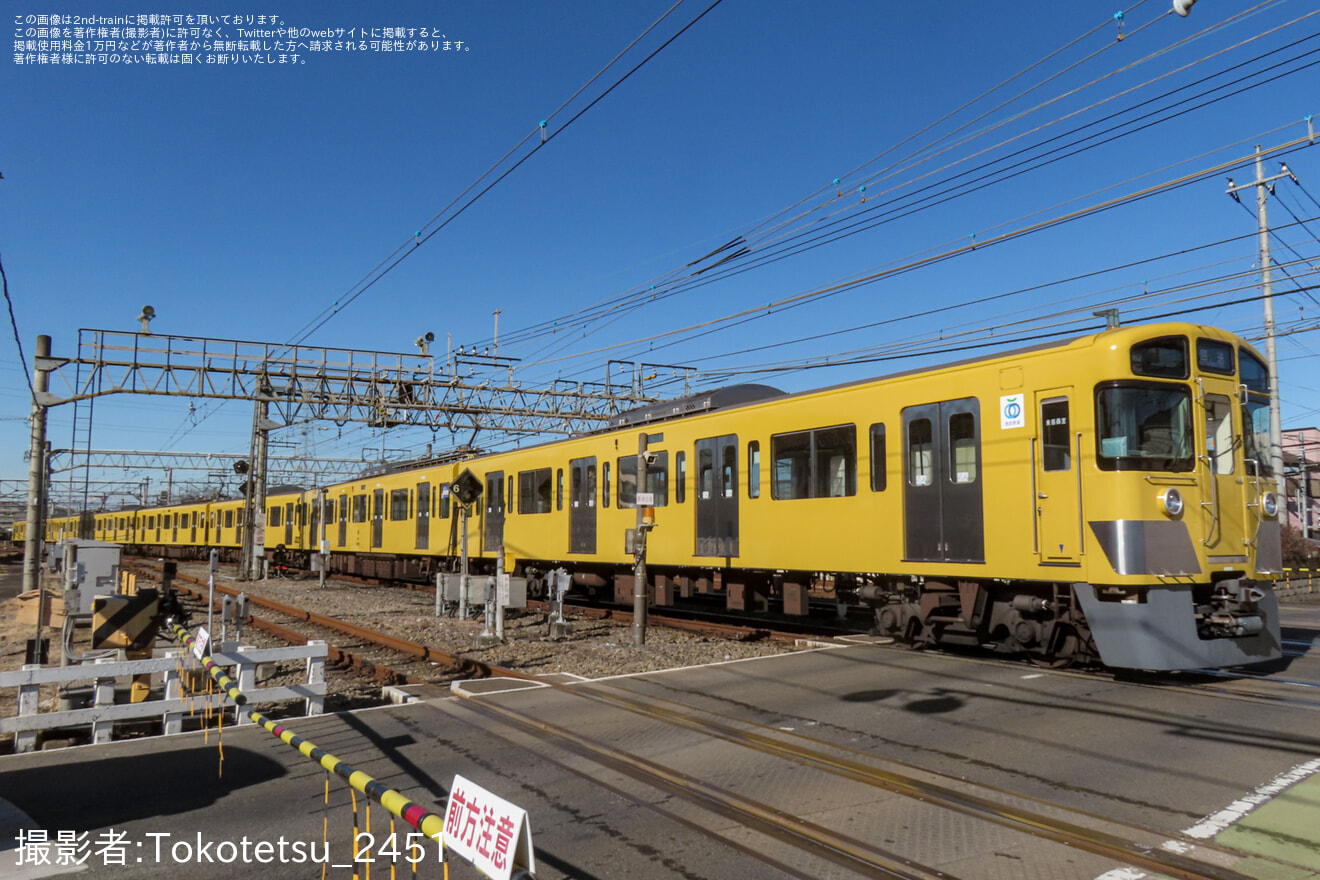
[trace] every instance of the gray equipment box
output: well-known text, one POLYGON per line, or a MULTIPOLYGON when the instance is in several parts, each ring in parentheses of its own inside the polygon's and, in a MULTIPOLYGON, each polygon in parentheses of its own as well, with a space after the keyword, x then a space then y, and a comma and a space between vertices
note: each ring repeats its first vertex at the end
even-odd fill
POLYGON ((66 606, 66 613, 91 613, 93 598, 97 595, 113 595, 117 593, 121 549, 118 544, 88 539, 66 539, 58 544, 64 563, 65 589, 77 591, 79 600, 77 609, 66 606))

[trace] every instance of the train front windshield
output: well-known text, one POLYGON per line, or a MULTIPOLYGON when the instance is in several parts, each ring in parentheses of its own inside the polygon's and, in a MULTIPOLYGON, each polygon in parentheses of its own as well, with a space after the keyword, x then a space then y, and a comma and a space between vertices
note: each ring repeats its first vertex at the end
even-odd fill
POLYGON ((1159 383, 1115 383, 1098 389, 1096 398, 1098 465, 1106 470, 1188 471, 1193 470, 1195 458, 1191 398, 1189 390, 1184 386, 1159 383))
POLYGON ((1246 429, 1244 433, 1244 459, 1252 463, 1256 474, 1263 477, 1273 476, 1269 452, 1269 401, 1257 399, 1253 393, 1243 406, 1246 429))

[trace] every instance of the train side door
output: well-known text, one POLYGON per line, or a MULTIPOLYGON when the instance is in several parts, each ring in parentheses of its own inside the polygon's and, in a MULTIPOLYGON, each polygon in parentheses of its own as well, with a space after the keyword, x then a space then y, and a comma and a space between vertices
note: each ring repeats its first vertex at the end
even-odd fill
POLYGON ((1037 434, 1035 438, 1033 455, 1037 551, 1041 564, 1079 564, 1081 548, 1080 470, 1070 411, 1071 388, 1060 388, 1036 393, 1037 434))
POLYGON ((384 489, 375 489, 373 493, 372 524, 371 548, 375 549, 383 546, 383 527, 385 502, 384 498, 385 494, 384 489))
POLYGON ((983 475, 981 471, 981 431, 978 400, 973 397, 905 408, 901 413, 904 444, 904 499, 905 559, 916 561, 984 562, 983 475))
POLYGON ((595 500, 596 488, 596 457, 570 460, 570 552, 596 554, 597 520, 595 500))
POLYGON ((347 538, 349 511, 349 495, 345 493, 340 495, 338 507, 338 544, 341 549, 347 545, 347 538))
POLYGON ((1247 563, 1246 547, 1250 536, 1247 513, 1242 503, 1242 486, 1236 471, 1236 459, 1242 427, 1234 425, 1236 407, 1232 398, 1223 394, 1205 393, 1201 401, 1204 409, 1207 457, 1198 461, 1198 474, 1203 473, 1202 467, 1208 468, 1211 485, 1202 484, 1209 491, 1203 490, 1202 516, 1205 524, 1204 539, 1212 564, 1247 563))
POLYGON ((486 474, 486 484, 484 497, 485 505, 484 539, 483 548, 484 552, 497 552, 504 544, 503 534, 505 514, 505 501, 504 474, 502 470, 486 474))
POLYGON ((285 505, 285 532, 284 543, 287 549, 297 546, 294 542, 294 514, 295 506, 291 502, 285 505))
POLYGON ((429 548, 430 491, 431 493, 429 482, 421 482, 416 485, 416 519, 415 548, 424 550, 429 548))
POLYGON ((696 556, 717 557, 737 557, 739 552, 738 481, 738 439, 736 434, 698 440, 696 444, 696 556))

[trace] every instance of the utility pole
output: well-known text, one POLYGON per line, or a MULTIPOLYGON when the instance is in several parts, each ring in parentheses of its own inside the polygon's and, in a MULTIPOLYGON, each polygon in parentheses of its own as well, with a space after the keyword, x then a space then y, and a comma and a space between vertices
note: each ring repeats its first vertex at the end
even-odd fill
POLYGON ((269 408, 268 400, 259 399, 255 402, 249 474, 245 508, 242 562, 240 568, 240 578, 257 581, 261 575, 261 561, 264 557, 266 482, 268 435, 270 429, 277 426, 268 416, 269 408))
MULTIPOLYGON (((31 414, 31 429, 29 459, 28 493, 23 578, 23 590, 27 592, 40 589, 40 562, 41 544, 44 539, 44 469, 46 441, 47 409, 37 398, 49 389, 49 360, 51 348, 51 336, 41 335, 37 339, 34 361, 34 397, 31 414)), ((38 623, 40 627, 41 611, 38 607, 38 623)))
POLYGON ((1240 203, 1238 192, 1253 186, 1256 188, 1256 198, 1267 360, 1268 364, 1270 408, 1269 426, 1270 466, 1275 478, 1277 496, 1285 503, 1279 507, 1286 517, 1286 486, 1283 463, 1281 419, 1279 398, 1272 283, 1272 273, 1267 212, 1267 198, 1273 188, 1270 184, 1285 177, 1296 180, 1286 163, 1282 163, 1280 174, 1265 177, 1262 149, 1258 144, 1256 148, 1256 179, 1248 184, 1235 185, 1230 177, 1227 193, 1240 203))
POLYGON ((48 458, 48 444, 46 440, 47 408, 40 400, 48 392, 51 340, 50 336, 42 335, 37 338, 34 362, 34 391, 32 407, 28 490, 23 577, 23 592, 38 591, 35 638, 30 650, 30 663, 44 663, 41 650, 45 596, 41 581, 41 549, 45 539, 46 474, 48 458))
POLYGON ((636 520, 633 547, 635 559, 634 584, 633 647, 645 646, 649 589, 646 567, 646 552, 648 532, 654 525, 654 497, 646 491, 649 459, 653 456, 648 451, 649 435, 643 431, 639 436, 637 462, 637 482, 635 494, 636 520))

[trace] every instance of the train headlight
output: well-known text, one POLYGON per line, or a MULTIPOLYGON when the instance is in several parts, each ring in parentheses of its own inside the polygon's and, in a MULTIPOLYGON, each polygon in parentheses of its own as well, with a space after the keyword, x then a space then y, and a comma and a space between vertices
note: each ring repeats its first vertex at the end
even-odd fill
POLYGON ((1276 494, 1272 492, 1266 492, 1262 497, 1261 502, 1262 510, 1266 517, 1273 518, 1278 514, 1278 500, 1276 494))
POLYGON ((1180 516, 1184 508, 1184 502, 1181 494, 1178 489, 1172 487, 1165 490, 1159 497, 1159 501, 1165 514, 1172 518, 1176 518, 1180 516))

